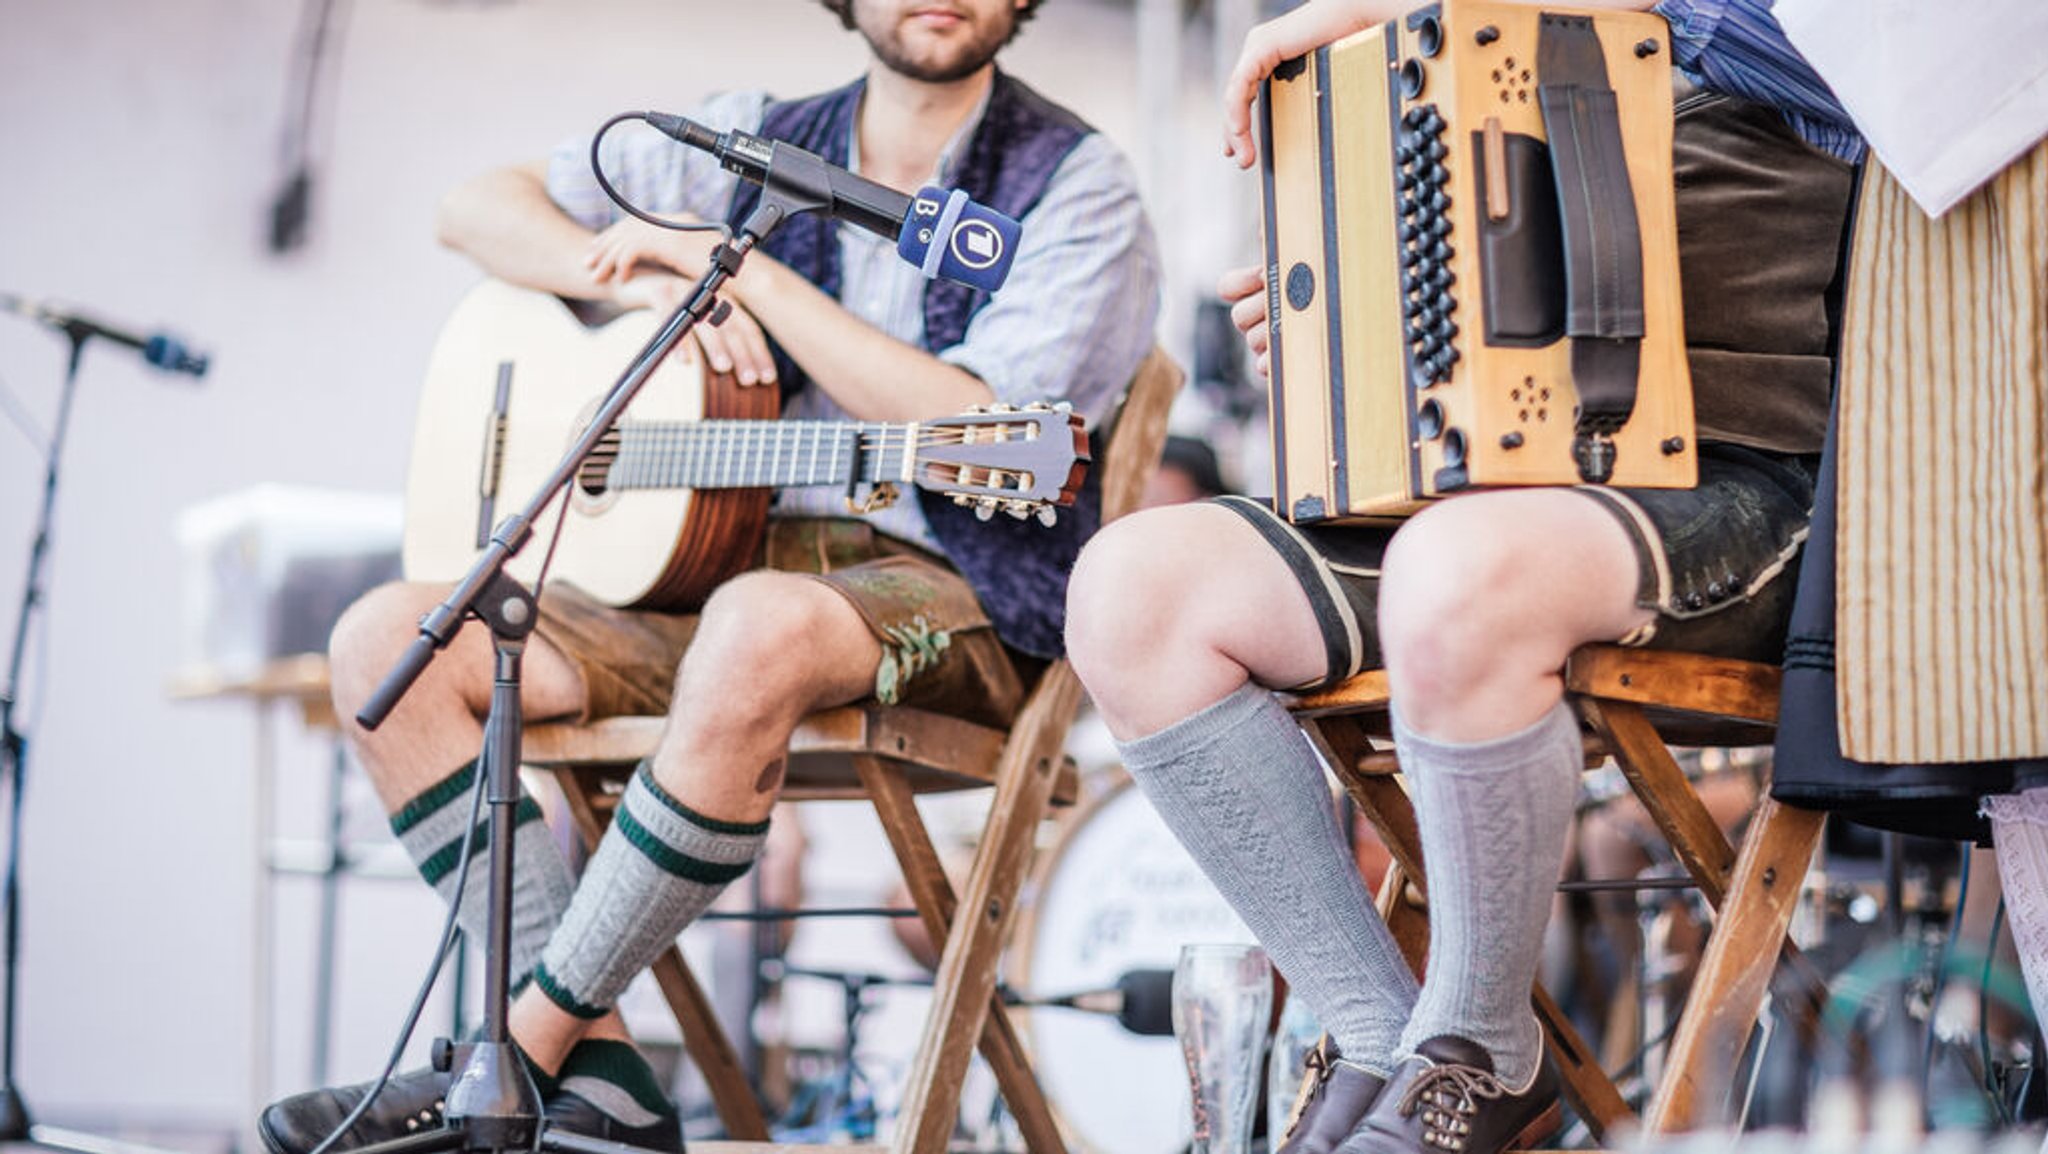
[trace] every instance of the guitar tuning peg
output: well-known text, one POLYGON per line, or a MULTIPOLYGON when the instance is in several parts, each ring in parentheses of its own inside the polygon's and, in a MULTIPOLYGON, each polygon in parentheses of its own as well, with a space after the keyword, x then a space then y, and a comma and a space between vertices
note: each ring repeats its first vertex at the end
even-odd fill
POLYGON ((975 514, 978 520, 987 521, 992 518, 996 505, 995 499, 986 497, 978 500, 975 505, 975 514))
POLYGON ((970 504, 971 499, 967 494, 961 493, 951 494, 951 498, 955 504, 964 507, 970 504))
POLYGON ((981 405, 970 405, 963 412, 968 415, 979 415, 986 411, 985 407, 981 405))
POLYGON ((1054 526, 1058 516, 1056 508, 1049 504, 1041 504, 1036 511, 1036 519, 1045 527, 1050 528, 1054 526))
POLYGON ((1062 413, 1070 413, 1073 408, 1072 402, 1063 400, 1054 403, 1051 407, 1054 411, 1062 413))
POLYGON ((1016 407, 1010 404, 1003 402, 995 402, 987 406, 987 411, 991 413, 1007 413, 1016 411, 1016 407))
POLYGON ((1009 501, 1004 503, 1004 510, 1017 520, 1025 520, 1030 514, 1030 503, 1023 501, 1009 501))
POLYGON ((1051 406, 1047 403, 1043 401, 1034 401, 1023 406, 1023 410, 1027 412, 1042 412, 1051 411, 1051 406))

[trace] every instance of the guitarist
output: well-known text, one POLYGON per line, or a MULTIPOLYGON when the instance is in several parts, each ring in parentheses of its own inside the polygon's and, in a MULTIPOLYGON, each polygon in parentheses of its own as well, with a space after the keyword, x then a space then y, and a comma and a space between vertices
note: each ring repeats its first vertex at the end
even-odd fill
MULTIPOLYGON (((695 615, 616 611, 552 584, 524 664, 524 711, 532 719, 668 713, 662 745, 630 782, 619 815, 577 884, 540 821, 522 821, 517 842, 510 1027, 557 1127, 665 1151, 682 1148, 676 1112, 612 1008, 622 989, 760 854, 793 726, 808 712, 873 696, 1005 725, 1020 705, 1030 667, 1059 653, 1065 572, 1095 519, 1086 497, 1053 531, 1003 518, 982 526, 953 506, 908 502, 855 519, 836 490, 784 492, 756 568, 722 585, 695 615)), ((1125 158, 1077 118, 996 69, 994 61, 1039 0, 822 0, 871 50, 866 74, 843 88, 790 102, 747 91, 715 97, 689 114, 706 125, 782 138, 891 187, 951 186, 1023 222, 1023 238, 1000 298, 924 280, 883 241, 804 216, 773 232, 724 291, 733 316, 696 337, 709 368, 785 394, 785 416, 899 421, 935 418, 994 401, 1066 400, 1096 424, 1152 345, 1160 276, 1155 244, 1125 158)), ((439 237, 499 278, 563 295, 633 307, 670 308, 704 267, 709 241, 618 218, 588 172, 587 141, 569 141, 548 162, 490 172, 445 199, 439 237)), ((452 889, 491 684, 489 638, 465 629, 378 731, 351 734, 400 839, 431 884, 452 889)), ((607 139, 606 175, 643 210, 738 222, 757 199, 711 157, 654 136, 621 132, 607 139)), ((336 710, 352 718, 445 589, 397 584, 366 595, 336 627, 331 654, 336 710)), ((421 1071, 397 1076, 337 1148, 345 1149, 435 1126, 448 1075, 421 1071)), ((355 1085, 303 1093, 267 1108, 258 1127, 272 1154, 306 1154, 367 1091, 355 1085)), ((459 914, 466 933, 482 934, 486 886, 469 885, 459 914)))

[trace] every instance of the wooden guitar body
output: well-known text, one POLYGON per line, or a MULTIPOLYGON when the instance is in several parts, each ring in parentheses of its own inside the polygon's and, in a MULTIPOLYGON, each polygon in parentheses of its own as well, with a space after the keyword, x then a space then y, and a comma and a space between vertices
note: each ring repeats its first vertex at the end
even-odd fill
MULTIPOLYGON (((421 394, 407 485, 403 564, 408 579, 453 582, 466 572, 497 522, 525 505, 560 459, 610 386, 657 328, 661 317, 640 310, 590 328, 553 297, 488 280, 471 291, 455 309, 434 348, 421 394)), ((605 603, 622 607, 674 610, 695 608, 716 586, 754 561, 772 493, 769 489, 590 488, 577 483, 548 578, 573 583, 605 603)), ((659 367, 626 411, 626 420, 773 419, 780 407, 776 387, 742 387, 730 375, 707 375, 678 352, 659 367)), ((547 556, 562 504, 558 498, 537 522, 535 536, 507 569, 530 586, 547 556)))

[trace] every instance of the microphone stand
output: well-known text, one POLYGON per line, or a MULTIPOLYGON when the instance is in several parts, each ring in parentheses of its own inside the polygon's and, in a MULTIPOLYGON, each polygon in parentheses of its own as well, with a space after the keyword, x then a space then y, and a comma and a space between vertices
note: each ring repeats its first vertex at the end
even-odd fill
POLYGON ((94 335, 105 335, 89 324, 74 319, 57 326, 70 343, 56 418, 47 452, 41 499, 4 683, 0 683, 0 784, 9 788, 8 833, 4 872, 4 928, 0 928, 0 961, 6 973, 0 981, 0 1006, 4 1006, 4 1027, 0 1027, 0 1143, 24 1142, 87 1154, 149 1150, 144 1147, 35 1123, 15 1081, 20 942, 19 879, 28 741, 15 722, 27 642, 37 611, 45 603, 44 584, 53 523, 59 468, 75 396, 84 346, 94 335))
MULTIPOLYGON (((458 1149, 469 1151, 549 1150, 581 1154, 646 1154, 635 1147, 547 1128, 536 1089, 509 1034, 509 959, 513 866, 513 834, 522 730, 520 671, 525 642, 538 613, 534 596, 502 569, 532 535, 534 523, 559 490, 566 486, 666 355, 698 322, 720 323, 731 306, 716 301, 717 289, 738 271, 745 256, 784 219, 801 212, 827 208, 832 202, 807 189, 770 186, 737 234, 714 250, 709 267, 683 302, 631 362, 585 430, 526 505, 499 525, 486 548, 447 599, 421 619, 418 636, 355 718, 368 730, 377 728, 439 650, 447 645, 467 617, 476 616, 491 630, 494 647, 494 683, 480 759, 489 808, 488 931, 485 938, 485 1031, 445 1095, 445 1127, 359 1148, 351 1154, 419 1154, 458 1149)), ((445 1070, 454 1064, 451 1046, 435 1046, 436 1064, 445 1070)))

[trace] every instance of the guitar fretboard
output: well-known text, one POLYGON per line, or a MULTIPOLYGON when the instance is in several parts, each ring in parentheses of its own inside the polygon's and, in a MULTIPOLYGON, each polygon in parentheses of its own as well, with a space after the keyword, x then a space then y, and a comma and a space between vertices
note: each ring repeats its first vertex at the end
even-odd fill
POLYGON ((840 421, 756 420, 702 420, 669 422, 629 422, 620 424, 617 454, 608 474, 609 486, 622 489, 787 487, 903 481, 916 453, 915 437, 932 435, 920 425, 840 421))

